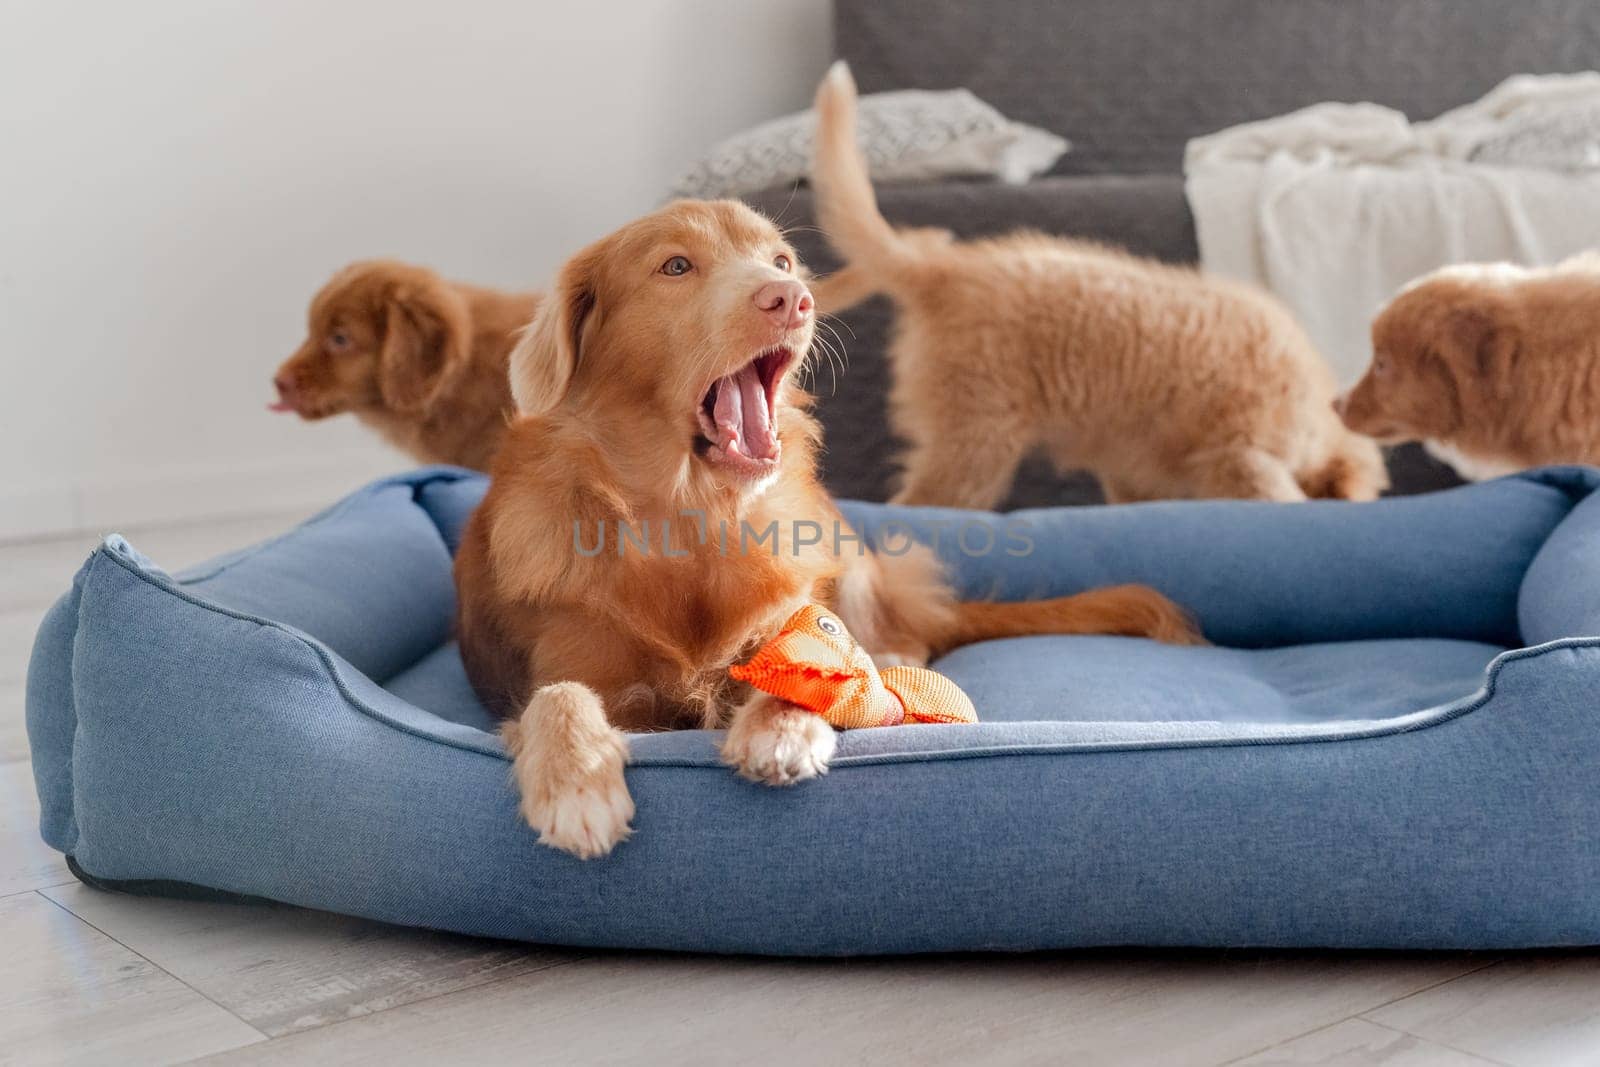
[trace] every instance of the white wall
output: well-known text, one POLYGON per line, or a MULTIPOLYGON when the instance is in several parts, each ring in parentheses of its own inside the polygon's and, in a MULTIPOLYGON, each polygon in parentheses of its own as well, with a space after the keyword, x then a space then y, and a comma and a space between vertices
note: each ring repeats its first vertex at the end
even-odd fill
POLYGON ((507 286, 542 285, 568 252, 659 201, 673 176, 714 140, 757 120, 804 106, 831 52, 828 0, 474 0, 161 0, 83 3, 0 0, 0 454, 11 458, 0 491, 0 538, 82 527, 106 530, 169 518, 314 506, 373 474, 407 465, 346 417, 311 426, 265 412, 270 371, 301 339, 307 299, 334 269, 350 259, 384 254, 425 262, 454 277, 507 286))

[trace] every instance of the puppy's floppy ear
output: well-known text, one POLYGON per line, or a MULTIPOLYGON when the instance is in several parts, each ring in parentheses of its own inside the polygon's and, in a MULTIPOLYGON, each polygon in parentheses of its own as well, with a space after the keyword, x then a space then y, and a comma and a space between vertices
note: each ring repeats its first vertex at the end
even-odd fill
POLYGON ((1510 375, 1518 347, 1517 331, 1508 309, 1496 303, 1461 307, 1450 312, 1446 326, 1446 341, 1456 352, 1456 368, 1472 375, 1485 384, 1503 383, 1510 375))
POLYGON ((384 332, 378 360, 378 386, 386 406, 394 411, 411 414, 421 413, 435 396, 449 368, 465 363, 471 333, 470 310, 461 294, 436 277, 421 281, 408 281, 397 285, 387 298, 384 314, 384 332))
POLYGON ((530 416, 545 414, 557 406, 564 397, 579 364, 585 326, 597 305, 596 284, 599 258, 598 248, 590 247, 563 266, 551 293, 541 302, 532 322, 525 330, 509 357, 509 372, 512 395, 520 414, 530 416))

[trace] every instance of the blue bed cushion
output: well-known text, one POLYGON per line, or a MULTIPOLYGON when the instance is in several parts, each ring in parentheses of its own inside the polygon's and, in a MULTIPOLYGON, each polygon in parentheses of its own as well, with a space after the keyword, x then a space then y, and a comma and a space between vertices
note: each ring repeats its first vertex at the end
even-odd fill
POLYGON ((378 482, 283 536, 173 577, 115 536, 91 556, 41 628, 28 678, 28 719, 45 836, 88 881, 124 888, 235 894, 468 933, 566 944, 788 954, 874 953, 1129 944, 1488 948, 1600 943, 1600 734, 1594 715, 1600 652, 1600 471, 1563 467, 1426 496, 1361 504, 1174 503, 997 514, 845 504, 850 520, 876 542, 909 528, 937 547, 966 596, 1056 596, 1109 582, 1149 581, 1197 613, 1214 647, 1174 648, 1114 637, 1038 637, 966 646, 937 664, 972 695, 983 723, 848 732, 827 778, 783 791, 746 784, 718 763, 713 731, 634 736, 629 782, 637 803, 636 835, 604 860, 584 862, 540 846, 518 818, 504 750, 466 681, 451 634, 451 555, 484 481, 461 470, 430 468, 378 482), (1025 555, 962 552, 1022 529, 1033 549, 1025 555))

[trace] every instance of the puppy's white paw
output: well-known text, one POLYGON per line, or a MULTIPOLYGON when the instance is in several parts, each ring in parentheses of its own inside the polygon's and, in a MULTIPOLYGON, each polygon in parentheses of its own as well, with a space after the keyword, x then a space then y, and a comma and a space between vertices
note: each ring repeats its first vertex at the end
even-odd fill
POLYGON ((515 767, 522 796, 520 811, 526 822, 539 833, 539 842, 585 859, 604 856, 631 833, 630 825, 635 809, 624 775, 628 747, 619 734, 601 739, 570 762, 549 758, 543 763, 535 756, 518 758, 515 767))
POLYGON ((619 770, 614 781, 598 780, 567 790, 551 791, 544 797, 523 799, 522 813, 529 825, 538 832, 540 843, 571 853, 581 859, 596 858, 607 854, 632 833, 630 824, 635 808, 619 770))
POLYGON ((825 774, 836 747, 836 732, 818 715, 781 705, 774 708, 748 709, 736 719, 722 748, 722 759, 746 779, 774 786, 787 786, 825 774))
POLYGON ((630 823, 635 810, 619 764, 613 773, 597 775, 564 787, 548 788, 525 794, 521 808, 525 821, 538 832, 541 843, 570 853, 582 859, 596 858, 607 854, 631 833, 630 823))

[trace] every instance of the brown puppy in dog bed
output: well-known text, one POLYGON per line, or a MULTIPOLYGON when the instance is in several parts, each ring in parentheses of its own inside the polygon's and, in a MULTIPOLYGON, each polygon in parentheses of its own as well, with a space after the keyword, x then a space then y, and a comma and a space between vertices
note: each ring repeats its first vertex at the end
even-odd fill
POLYGON ((871 285, 894 299, 897 315, 890 411, 896 431, 911 443, 897 502, 989 508, 1001 501, 1025 455, 1042 448, 1061 470, 1092 470, 1112 502, 1175 497, 1239 497, 1289 501, 1311 497, 1374 498, 1388 481, 1376 444, 1345 429, 1330 407, 1336 390, 1330 373, 1288 311, 1264 292, 1084 242, 1029 233, 959 243, 944 231, 896 230, 881 216, 855 136, 855 89, 847 68, 838 63, 820 86, 814 179, 819 220, 832 245, 871 285))
POLYGON ((621 731, 728 726, 722 756, 739 774, 778 786, 824 773, 836 744, 824 719, 730 679, 728 667, 747 658, 808 602, 825 605, 879 662, 919 663, 960 643, 1032 633, 1114 633, 1188 643, 1198 639, 1182 610, 1147 586, 1118 586, 1024 604, 956 603, 931 553, 878 554, 860 549, 818 481, 814 462, 821 434, 795 377, 811 351, 817 314, 794 250, 770 222, 739 203, 684 201, 637 220, 569 260, 511 360, 511 385, 520 411, 495 462, 487 494, 464 531, 456 563, 459 641, 470 680, 485 704, 501 715, 525 818, 547 844, 585 857, 605 854, 627 835, 634 807, 623 775, 628 749, 621 731))
POLYGON ((273 380, 279 398, 270 407, 312 421, 348 411, 421 463, 444 462, 486 471, 504 433, 512 408, 507 372, 509 352, 537 309, 539 294, 505 292, 445 280, 424 267, 382 260, 355 263, 338 272, 311 301, 307 339, 279 368, 273 380))

